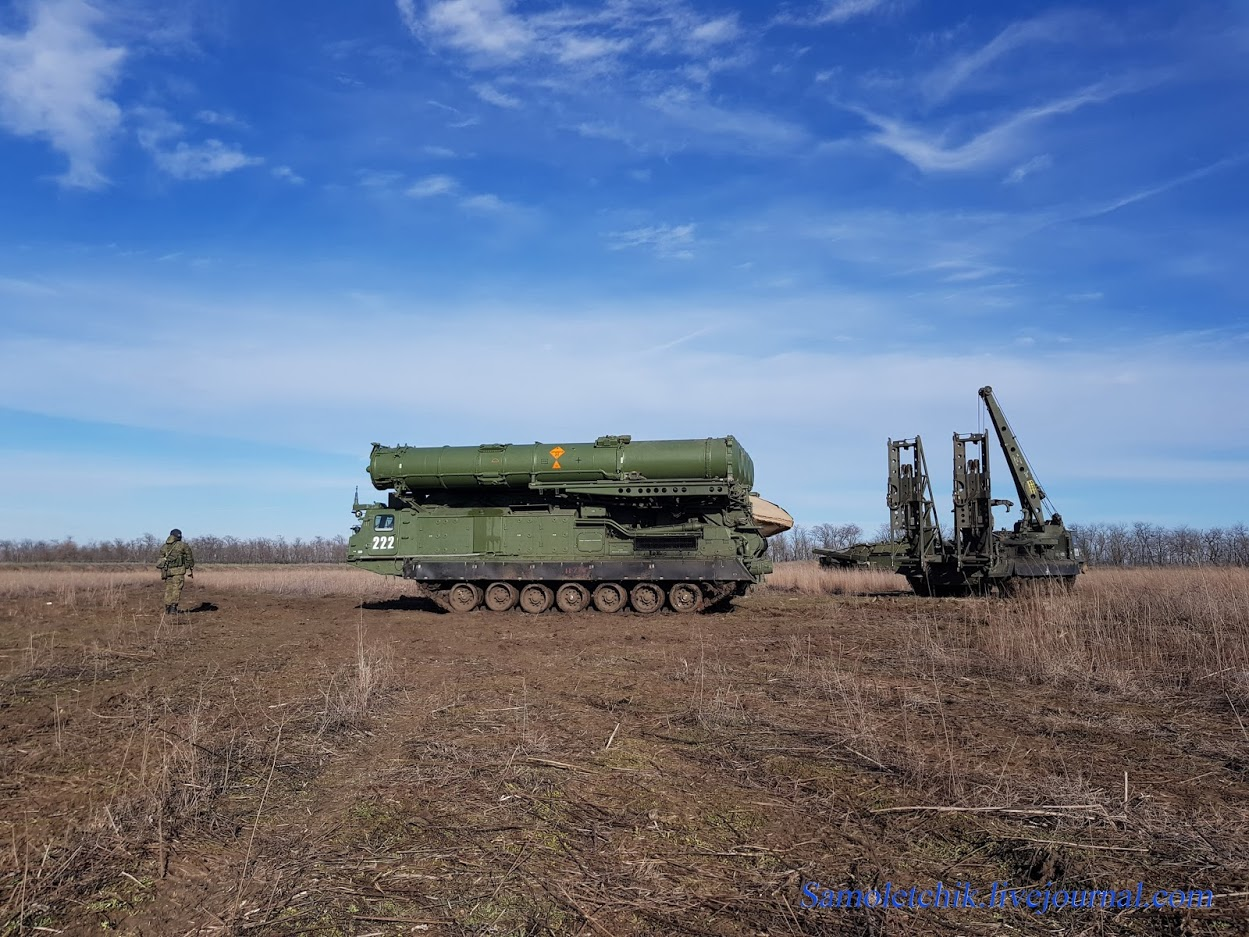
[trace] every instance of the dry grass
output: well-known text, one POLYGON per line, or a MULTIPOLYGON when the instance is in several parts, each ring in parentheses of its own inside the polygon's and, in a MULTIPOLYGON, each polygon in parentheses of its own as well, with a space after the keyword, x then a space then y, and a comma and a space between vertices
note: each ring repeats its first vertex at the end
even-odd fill
MULTIPOLYGON (((304 565, 201 565, 196 567, 193 583, 203 587, 229 591, 317 597, 337 595, 357 596, 364 600, 382 600, 400 597, 412 587, 400 579, 381 576, 345 565, 308 564, 304 565)), ((68 607, 113 608, 119 605, 124 590, 158 581, 159 575, 154 568, 103 569, 96 567, 79 567, 61 564, 45 566, 19 566, 0 568, 0 599, 43 596, 50 602, 68 607)))
POLYGON ((311 597, 338 596, 352 596, 372 601, 396 598, 412 593, 412 584, 400 578, 382 576, 345 565, 314 565, 299 566, 213 566, 196 569, 196 582, 203 587, 230 591, 311 597))
POLYGON ((862 595, 886 592, 909 591, 910 587, 905 578, 895 573, 885 570, 826 568, 814 561, 790 561, 776 564, 774 572, 768 576, 763 587, 766 591, 793 592, 811 595, 862 595))
MULTIPOLYGON (((909 658, 928 660, 958 675, 1006 673, 1035 683, 1054 682, 1110 689, 1128 694, 1187 689, 1224 694, 1249 709, 1249 568, 1204 567, 1184 569, 1095 569, 1081 577, 1074 591, 1040 582, 1010 600, 976 598, 951 600, 913 599, 921 627, 910 633, 907 648, 909 658)), ((867 595, 907 588, 904 578, 886 572, 823 569, 814 563, 781 563, 764 588, 816 596, 831 594, 867 595)))
POLYGON ((1136 689, 1174 689, 1211 690, 1249 700, 1249 570, 1232 568, 1096 570, 1082 577, 1075 593, 1043 588, 1005 602, 967 603, 966 620, 975 624, 967 651, 985 667, 1009 670, 1034 681, 1053 680, 1103 686, 1128 693, 1136 689))
POLYGON ((0 598, 44 596, 50 601, 71 608, 78 606, 112 608, 118 606, 123 589, 151 580, 157 573, 132 569, 114 570, 90 568, 76 568, 63 566, 31 567, 0 567, 0 598))

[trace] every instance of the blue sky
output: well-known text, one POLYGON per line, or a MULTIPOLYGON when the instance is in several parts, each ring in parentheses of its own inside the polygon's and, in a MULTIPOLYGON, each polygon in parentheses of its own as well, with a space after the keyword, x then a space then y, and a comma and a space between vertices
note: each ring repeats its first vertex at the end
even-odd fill
POLYGON ((756 459, 759 490, 805 523, 884 521, 885 439, 923 433, 939 502, 948 498, 950 433, 978 428, 977 387, 993 383, 1053 500, 1070 521, 1249 522, 1249 269, 1249 3, 1216 2, 1059 5, 888 0, 801 0, 780 4, 605 0, 566 4, 493 0, 378 0, 374 3, 24 0, 0 6, 0 538, 128 536, 178 525, 189 533, 306 536, 345 532, 371 441, 431 445, 584 440, 609 432, 652 438, 737 434, 756 459))

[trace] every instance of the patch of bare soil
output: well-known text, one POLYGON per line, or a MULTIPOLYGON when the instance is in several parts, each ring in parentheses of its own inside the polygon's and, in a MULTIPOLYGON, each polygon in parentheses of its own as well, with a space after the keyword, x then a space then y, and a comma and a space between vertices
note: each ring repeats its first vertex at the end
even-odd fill
POLYGON ((124 582, 100 591, 12 592, 0 600, 0 934, 711 934, 1243 934, 1249 911, 1249 711, 1243 603, 1225 605, 1216 621, 1190 617, 1160 593, 1148 628, 1182 641, 1185 657, 1152 632, 1102 634, 1115 590, 1013 601, 761 592, 726 614, 441 614, 416 601, 229 589, 208 572, 184 596, 195 614, 162 618, 159 582, 124 582), (1042 891, 1209 889, 1214 907, 1196 910, 1125 908, 808 908, 811 882, 836 890, 928 887, 969 882, 984 903, 993 882, 1042 891))

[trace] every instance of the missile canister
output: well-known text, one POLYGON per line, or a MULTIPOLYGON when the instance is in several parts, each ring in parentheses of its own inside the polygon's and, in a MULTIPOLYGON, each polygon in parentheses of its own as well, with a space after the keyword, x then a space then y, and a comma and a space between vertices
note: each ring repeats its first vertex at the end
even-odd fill
POLYGON ((386 447, 374 443, 368 471, 377 490, 392 488, 414 491, 433 489, 461 489, 487 486, 522 487, 613 481, 719 480, 749 489, 754 483, 754 466, 750 457, 733 436, 690 440, 632 441, 630 436, 604 436, 591 443, 490 444, 477 447, 386 447))

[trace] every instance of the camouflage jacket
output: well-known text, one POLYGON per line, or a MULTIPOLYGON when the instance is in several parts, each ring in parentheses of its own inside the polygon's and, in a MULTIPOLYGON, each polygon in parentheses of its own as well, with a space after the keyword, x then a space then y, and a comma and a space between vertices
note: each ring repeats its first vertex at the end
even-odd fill
POLYGON ((170 536, 161 549, 160 558, 157 564, 157 568, 163 570, 185 569, 189 570, 194 568, 194 561, 191 548, 183 541, 170 536))

